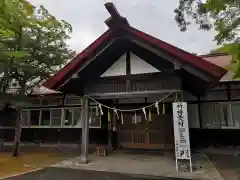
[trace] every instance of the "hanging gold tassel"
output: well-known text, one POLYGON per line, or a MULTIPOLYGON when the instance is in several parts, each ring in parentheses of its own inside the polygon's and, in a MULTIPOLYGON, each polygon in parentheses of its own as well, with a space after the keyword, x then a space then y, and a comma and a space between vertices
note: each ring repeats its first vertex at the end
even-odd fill
POLYGON ((109 110, 108 111, 108 122, 112 121, 111 120, 111 114, 109 110))
POLYGON ((123 113, 121 111, 121 124, 124 124, 123 113))
POLYGON ((149 115, 148 113, 149 117, 149 122, 152 122, 152 115, 150 107, 149 109, 149 115))
POLYGON ((162 110, 162 114, 165 115, 165 104, 163 102, 162 110))

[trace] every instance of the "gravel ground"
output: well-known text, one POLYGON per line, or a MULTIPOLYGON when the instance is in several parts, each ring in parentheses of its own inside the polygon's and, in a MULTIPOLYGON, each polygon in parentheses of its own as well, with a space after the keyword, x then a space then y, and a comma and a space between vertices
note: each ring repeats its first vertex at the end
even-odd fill
POLYGON ((93 171, 81 170, 76 170, 64 168, 45 168, 45 169, 34 172, 19 176, 5 179, 8 180, 67 180, 117 180, 182 180, 184 179, 168 178, 155 177, 145 176, 140 176, 126 175, 118 173, 102 172, 93 171))

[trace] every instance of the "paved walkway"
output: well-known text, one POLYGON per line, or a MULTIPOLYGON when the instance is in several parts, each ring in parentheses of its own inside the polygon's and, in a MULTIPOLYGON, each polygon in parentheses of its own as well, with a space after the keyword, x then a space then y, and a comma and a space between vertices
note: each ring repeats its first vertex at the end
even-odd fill
POLYGON ((240 158, 239 156, 221 155, 209 155, 210 160, 212 161, 219 171, 221 175, 226 179, 224 180, 240 180, 240 158))
POLYGON ((184 179, 174 178, 168 179, 160 177, 147 176, 135 175, 128 175, 117 173, 105 172, 91 171, 75 169, 59 168, 45 168, 45 169, 38 171, 19 176, 5 179, 8 180, 182 180, 184 179))
POLYGON ((191 173, 187 172, 176 172, 175 165, 175 160, 173 156, 169 154, 161 155, 163 156, 151 155, 142 155, 130 154, 116 153, 106 157, 99 158, 92 154, 89 158, 90 162, 87 164, 80 164, 80 157, 75 158, 63 161, 57 164, 53 165, 53 167, 70 168, 74 169, 89 170, 107 172, 116 172, 125 174, 146 175, 156 176, 177 178, 190 179, 223 180, 220 174, 215 167, 209 160, 206 155, 193 155, 192 160, 193 158, 193 166, 195 170, 191 173))
POLYGON ((240 154, 240 149, 239 147, 237 148, 207 148, 198 150, 196 151, 202 153, 207 154, 224 155, 239 156, 240 154))

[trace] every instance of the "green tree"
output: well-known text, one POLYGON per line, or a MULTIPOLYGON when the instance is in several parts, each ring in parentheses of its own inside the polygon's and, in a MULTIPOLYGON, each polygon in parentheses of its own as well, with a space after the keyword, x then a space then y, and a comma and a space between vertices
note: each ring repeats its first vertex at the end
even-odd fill
POLYGON ((200 29, 207 30, 214 28, 217 33, 215 39, 219 45, 227 44, 228 51, 233 57, 233 61, 235 68, 235 75, 240 77, 240 41, 240 9, 240 0, 205 0, 207 1, 199 0, 179 0, 179 5, 177 9, 174 10, 176 14, 175 18, 181 30, 182 31, 186 31, 187 27, 192 22, 187 18, 190 17, 198 24, 200 29))
POLYGON ((72 58, 74 52, 70 50, 65 41, 70 38, 70 34, 72 31, 72 26, 63 20, 59 21, 53 16, 42 6, 38 8, 34 7, 32 4, 25 0, 1 0, 0 3, 0 72, 1 76, 0 81, 0 89, 1 97, 9 104, 10 100, 17 110, 17 116, 13 156, 18 156, 21 132, 20 123, 21 125, 20 107, 16 106, 19 100, 27 100, 26 95, 29 93, 44 79, 57 71, 59 66, 65 64, 68 59, 72 58))

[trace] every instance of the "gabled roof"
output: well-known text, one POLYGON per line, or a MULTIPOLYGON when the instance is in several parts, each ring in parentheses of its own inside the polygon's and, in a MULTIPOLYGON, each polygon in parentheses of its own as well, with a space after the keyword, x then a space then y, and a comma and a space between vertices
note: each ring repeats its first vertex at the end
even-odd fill
POLYGON ((108 30, 104 33, 96 40, 89 46, 84 50, 73 58, 68 64, 57 73, 53 76, 48 79, 43 85, 48 88, 51 89, 56 89, 55 85, 60 81, 68 74, 77 66, 84 63, 87 59, 90 54, 94 53, 94 50, 98 48, 103 42, 104 41, 112 34, 112 30, 108 30))
POLYGON ((52 77, 47 80, 44 84, 44 86, 50 89, 58 90, 63 84, 67 82, 69 78, 79 70, 81 66, 89 59, 89 57, 96 53, 100 46, 105 42, 115 38, 122 38, 120 37, 128 38, 130 35, 136 37, 138 40, 143 41, 150 45, 167 53, 170 55, 175 57, 181 61, 181 63, 187 64, 207 74, 211 77, 211 83, 215 83, 221 79, 227 71, 226 70, 207 61, 200 57, 194 55, 167 43, 150 35, 136 29, 130 26, 126 19, 120 16, 115 7, 112 3, 104 4, 111 15, 111 17, 105 22, 110 28, 88 47, 78 55, 62 69, 56 74, 52 77), (119 34, 120 28, 122 33, 119 34))
POLYGON ((129 32, 134 34, 139 37, 139 38, 149 42, 150 43, 157 46, 160 49, 164 50, 173 55, 194 66, 199 68, 204 71, 211 74, 216 77, 223 76, 226 72, 225 70, 213 64, 206 61, 199 57, 192 54, 177 47, 163 41, 145 33, 141 31, 129 26, 127 29, 129 32))

